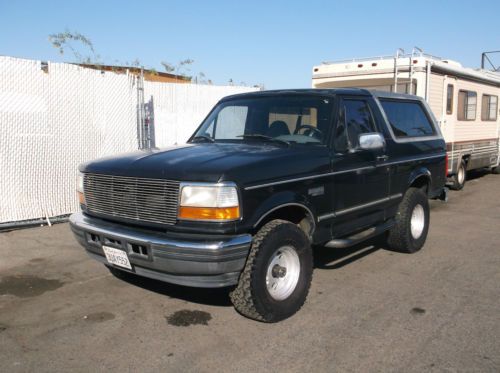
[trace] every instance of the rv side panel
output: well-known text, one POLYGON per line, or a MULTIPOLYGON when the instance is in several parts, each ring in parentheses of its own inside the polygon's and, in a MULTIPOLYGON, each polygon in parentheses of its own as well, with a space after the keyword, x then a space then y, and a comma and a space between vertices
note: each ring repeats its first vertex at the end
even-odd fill
POLYGON ((428 103, 432 110, 436 118, 442 126, 443 113, 444 85, 444 76, 436 74, 431 74, 429 82, 429 96, 428 103))
POLYGON ((483 94, 498 96, 500 95, 500 89, 496 87, 468 81, 461 79, 448 76, 446 79, 446 84, 453 84, 454 88, 454 92, 453 113, 450 115, 446 115, 447 121, 454 123, 454 134, 452 138, 446 138, 447 142, 451 141, 456 142, 498 139, 498 115, 496 121, 483 121, 481 117, 482 99, 483 94), (475 119, 471 120, 458 120, 459 91, 471 91, 477 94, 476 98, 475 119))

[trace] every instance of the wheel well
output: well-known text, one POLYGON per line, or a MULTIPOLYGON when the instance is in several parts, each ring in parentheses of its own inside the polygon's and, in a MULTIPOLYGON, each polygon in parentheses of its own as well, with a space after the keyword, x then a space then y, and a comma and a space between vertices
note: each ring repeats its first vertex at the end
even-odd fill
POLYGON ((413 187, 421 189, 427 194, 428 194, 429 190, 430 179, 429 178, 427 175, 420 175, 422 176, 418 176, 415 180, 414 179, 410 185, 410 187, 413 187))
POLYGON ((308 237, 311 238, 315 228, 314 218, 309 210, 299 205, 289 205, 280 207, 272 211, 266 215, 256 224, 254 228, 256 233, 261 227, 267 223, 272 220, 279 219, 289 221, 294 224, 301 228, 308 237))
POLYGON ((466 169, 469 162, 471 155, 464 155, 462 158, 462 159, 465 163, 466 169))

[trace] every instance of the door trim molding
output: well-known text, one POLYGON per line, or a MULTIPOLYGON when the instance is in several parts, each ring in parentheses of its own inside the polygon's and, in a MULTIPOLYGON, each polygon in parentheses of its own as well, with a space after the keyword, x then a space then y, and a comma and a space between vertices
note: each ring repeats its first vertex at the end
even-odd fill
POLYGON ((353 212, 360 210, 393 200, 397 199, 402 197, 402 193, 398 193, 381 199, 374 200, 370 202, 358 205, 352 207, 331 212, 318 216, 318 222, 328 219, 337 217, 353 212))
POLYGON ((309 180, 324 177, 338 175, 346 173, 354 172, 388 166, 393 165, 406 163, 429 159, 439 158, 442 157, 444 158, 446 153, 442 153, 430 156, 413 158, 397 161, 385 161, 373 166, 367 166, 359 168, 355 168, 343 170, 332 172, 316 175, 307 176, 298 178, 289 179, 261 184, 250 186, 243 188, 246 190, 252 190, 272 186, 284 184, 293 182, 309 180))

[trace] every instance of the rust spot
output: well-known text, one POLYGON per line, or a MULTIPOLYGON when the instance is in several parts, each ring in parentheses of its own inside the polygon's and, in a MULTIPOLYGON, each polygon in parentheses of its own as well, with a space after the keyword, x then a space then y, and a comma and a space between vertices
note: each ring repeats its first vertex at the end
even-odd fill
POLYGON ((27 275, 17 275, 13 276, 9 276, 3 277, 0 283, 0 295, 8 294, 23 298, 33 297, 38 296, 48 291, 52 291, 62 287, 64 283, 56 279, 48 279, 27 275))
POLYGON ((175 312, 171 315, 166 317, 167 323, 174 326, 179 326, 186 327, 192 325, 208 325, 208 323, 212 318, 210 314, 203 311, 198 311, 183 310, 175 312))
POLYGON ((418 307, 413 307, 415 308, 412 308, 410 312, 412 312, 410 313, 416 315, 425 314, 426 312, 426 310, 422 308, 418 307))

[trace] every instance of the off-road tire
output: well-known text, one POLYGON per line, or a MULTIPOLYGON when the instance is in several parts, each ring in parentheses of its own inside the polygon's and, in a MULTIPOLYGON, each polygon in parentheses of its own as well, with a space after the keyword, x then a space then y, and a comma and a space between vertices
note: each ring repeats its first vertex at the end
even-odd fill
POLYGON ((450 186, 450 189, 457 190, 457 191, 463 189, 465 185, 467 177, 466 170, 466 164, 464 160, 461 160, 461 161, 458 168, 456 173, 452 176, 451 180, 452 182, 450 186))
POLYGON ((399 205, 395 220, 395 224, 389 231, 387 237, 387 243, 390 249, 405 253, 414 253, 420 250, 424 244, 428 233, 430 219, 428 199, 425 192, 422 189, 413 187, 408 189, 399 205), (417 239, 414 238, 411 231, 411 223, 412 215, 417 205, 423 206, 424 224, 423 229, 420 235, 417 239))
POLYGON ((273 220, 263 226, 253 238, 252 245, 244 268, 240 276, 237 287, 230 294, 230 298, 237 311, 243 315, 252 319, 264 322, 277 322, 287 318, 296 313, 303 305, 307 296, 312 278, 313 264, 312 250, 308 238, 298 226, 283 220, 273 220), (300 264, 300 273, 296 287, 288 297, 282 300, 276 300, 270 295, 266 285, 266 274, 270 259, 277 249, 286 245, 292 247, 298 255, 300 264))

